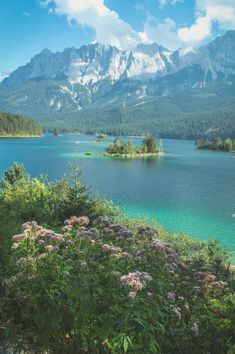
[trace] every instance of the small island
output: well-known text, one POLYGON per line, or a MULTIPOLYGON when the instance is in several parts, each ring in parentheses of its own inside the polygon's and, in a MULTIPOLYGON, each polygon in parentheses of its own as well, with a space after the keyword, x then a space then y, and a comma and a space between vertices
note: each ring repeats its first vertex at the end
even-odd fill
POLYGON ((98 139, 105 139, 107 136, 107 134, 100 132, 102 133, 97 133, 96 135, 98 139))
POLYGON ((123 142, 118 138, 115 138, 114 143, 108 146, 105 153, 97 153, 87 152, 86 155, 105 156, 110 157, 133 158, 137 158, 156 157, 163 156, 164 154, 162 147, 162 143, 158 144, 155 137, 151 136, 145 138, 142 143, 141 146, 137 147, 133 146, 132 142, 130 140, 123 142))
POLYGON ((219 137, 217 137, 212 140, 204 139, 196 141, 196 145, 198 149, 207 150, 219 151, 228 152, 235 152, 235 140, 233 140, 230 138, 223 140, 219 137))
POLYGON ((36 122, 31 119, 28 118, 20 115, 10 113, 0 112, 0 138, 17 138, 36 137, 40 137, 42 134, 42 129, 40 125, 36 122))

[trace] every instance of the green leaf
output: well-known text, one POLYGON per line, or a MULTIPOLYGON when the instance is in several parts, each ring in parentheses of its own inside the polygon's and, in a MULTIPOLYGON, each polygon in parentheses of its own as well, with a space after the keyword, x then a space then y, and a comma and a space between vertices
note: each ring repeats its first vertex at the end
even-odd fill
POLYGON ((124 337, 123 344, 124 352, 126 353, 128 349, 129 343, 127 337, 124 337))

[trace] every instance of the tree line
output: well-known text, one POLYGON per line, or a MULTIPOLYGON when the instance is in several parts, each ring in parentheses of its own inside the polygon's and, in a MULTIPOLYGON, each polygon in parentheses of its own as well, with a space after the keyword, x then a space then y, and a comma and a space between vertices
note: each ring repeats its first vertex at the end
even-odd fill
POLYGON ((196 141, 196 144, 199 149, 205 149, 219 151, 223 151, 234 152, 235 150, 235 140, 233 140, 230 138, 228 138, 224 140, 221 139, 221 137, 217 137, 217 138, 212 139, 214 140, 203 139, 196 141))
POLYGON ((40 125, 36 122, 28 118, 23 116, 10 113, 0 112, 0 136, 32 136, 41 135, 42 133, 42 129, 40 125))

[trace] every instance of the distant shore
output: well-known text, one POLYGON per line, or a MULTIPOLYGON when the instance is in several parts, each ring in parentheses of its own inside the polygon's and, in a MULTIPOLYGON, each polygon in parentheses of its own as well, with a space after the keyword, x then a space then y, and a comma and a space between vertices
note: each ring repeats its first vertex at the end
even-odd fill
POLYGON ((41 135, 0 135, 0 139, 3 138, 10 138, 8 139, 15 138, 38 138, 43 136, 41 135))

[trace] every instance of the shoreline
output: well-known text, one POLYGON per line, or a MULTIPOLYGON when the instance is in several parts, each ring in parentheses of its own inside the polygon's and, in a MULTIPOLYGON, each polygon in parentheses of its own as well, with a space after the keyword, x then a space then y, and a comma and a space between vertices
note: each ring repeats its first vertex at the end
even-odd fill
POLYGON ((6 139, 21 138, 39 138, 43 136, 44 135, 0 135, 0 140, 1 138, 6 139))
POLYGON ((197 150, 208 151, 216 152, 231 153, 235 153, 235 150, 231 150, 231 151, 219 149, 217 150, 218 149, 213 149, 205 148, 197 147, 197 150))
POLYGON ((162 157, 165 155, 164 152, 154 153, 149 153, 143 154, 145 153, 135 154, 116 154, 102 153, 98 153, 86 152, 85 155, 88 156, 100 156, 114 158, 121 158, 126 159, 135 158, 139 158, 158 157, 162 157))

